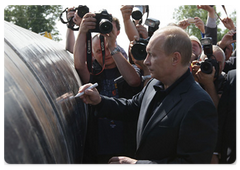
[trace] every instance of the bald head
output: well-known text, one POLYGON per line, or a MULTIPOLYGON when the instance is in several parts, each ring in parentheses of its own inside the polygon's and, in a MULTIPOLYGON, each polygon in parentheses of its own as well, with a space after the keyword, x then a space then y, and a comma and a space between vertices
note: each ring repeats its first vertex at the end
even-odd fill
POLYGON ((191 41, 187 33, 182 29, 178 27, 174 26, 167 26, 165 27, 160 29, 156 31, 155 32, 151 38, 150 41, 155 41, 156 48, 159 48, 164 51, 166 55, 169 55, 175 52, 179 52, 181 54, 182 60, 181 62, 183 66, 189 65, 192 53, 192 46, 191 41), (160 39, 164 39, 164 43, 161 43, 160 39))

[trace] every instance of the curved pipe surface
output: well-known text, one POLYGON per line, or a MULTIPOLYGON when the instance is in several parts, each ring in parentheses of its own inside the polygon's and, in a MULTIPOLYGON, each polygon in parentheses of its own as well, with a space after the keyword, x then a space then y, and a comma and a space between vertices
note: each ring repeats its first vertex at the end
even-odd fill
POLYGON ((77 93, 81 83, 77 74, 74 68, 73 59, 63 48, 62 46, 55 42, 30 31, 4 21, 4 115, 4 155, 6 163, 81 163, 82 159, 86 132, 87 114, 87 109, 85 104, 79 98, 69 98, 77 93))

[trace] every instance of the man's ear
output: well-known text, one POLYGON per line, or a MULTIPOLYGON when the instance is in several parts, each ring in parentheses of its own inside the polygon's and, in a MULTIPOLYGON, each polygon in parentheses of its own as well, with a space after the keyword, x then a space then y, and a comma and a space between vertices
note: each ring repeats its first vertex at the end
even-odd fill
POLYGON ((172 64, 175 65, 176 65, 181 62, 181 54, 178 52, 174 52, 172 56, 172 64))
POLYGON ((117 35, 121 34, 120 33, 120 30, 117 30, 117 35))

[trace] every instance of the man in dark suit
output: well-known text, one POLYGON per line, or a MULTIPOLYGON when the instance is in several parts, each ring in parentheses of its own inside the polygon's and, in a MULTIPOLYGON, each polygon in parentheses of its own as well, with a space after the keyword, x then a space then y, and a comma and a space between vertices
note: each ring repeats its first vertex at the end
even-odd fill
POLYGON ((236 160, 236 69, 234 70, 230 70, 227 75, 227 82, 222 95, 220 99, 218 107, 219 123, 218 140, 217 144, 216 151, 218 154, 219 163, 226 164, 234 163, 236 160))
POLYGON ((84 102, 95 106, 98 111, 97 117, 108 117, 112 119, 118 119, 126 121, 130 121, 134 120, 138 121, 137 130, 137 147, 135 159, 123 156, 114 157, 109 160, 109 163, 128 163, 132 164, 137 163, 210 163, 212 155, 216 145, 217 137, 217 112, 212 101, 209 96, 194 80, 188 68, 192 52, 192 46, 188 35, 182 29, 175 26, 170 26, 157 30, 151 38, 147 46, 146 50, 148 54, 144 62, 151 74, 152 78, 142 91, 129 100, 125 99, 118 99, 100 96, 96 89, 86 90, 91 84, 80 87, 80 92, 85 91, 85 95, 81 97, 84 102))

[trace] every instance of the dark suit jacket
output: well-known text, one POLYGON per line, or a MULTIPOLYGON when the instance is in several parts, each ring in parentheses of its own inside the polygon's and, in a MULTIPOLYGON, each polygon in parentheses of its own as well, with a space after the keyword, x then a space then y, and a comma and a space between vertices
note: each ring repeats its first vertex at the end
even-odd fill
POLYGON ((137 163, 210 163, 213 152, 216 145, 217 137, 217 112, 212 101, 207 93, 197 84, 195 82, 191 74, 189 74, 178 86, 173 89, 170 93, 162 102, 157 110, 153 114, 146 126, 143 126, 143 124, 148 107, 156 92, 153 86, 159 83, 159 81, 153 78, 140 93, 136 95, 130 100, 109 98, 102 96, 102 102, 97 106, 98 112, 98 116, 105 116, 111 118, 125 120, 125 121, 138 120, 137 133, 137 148, 136 155, 137 163))
POLYGON ((236 160, 236 70, 232 70, 228 72, 227 78, 227 82, 222 95, 219 102, 218 107, 219 123, 218 142, 216 150, 217 153, 218 151, 221 155, 220 163, 225 163, 223 164, 230 163, 234 163, 236 160))
POLYGON ((215 45, 217 44, 217 26, 214 28, 212 28, 205 26, 205 36, 208 37, 212 37, 212 44, 215 45))

